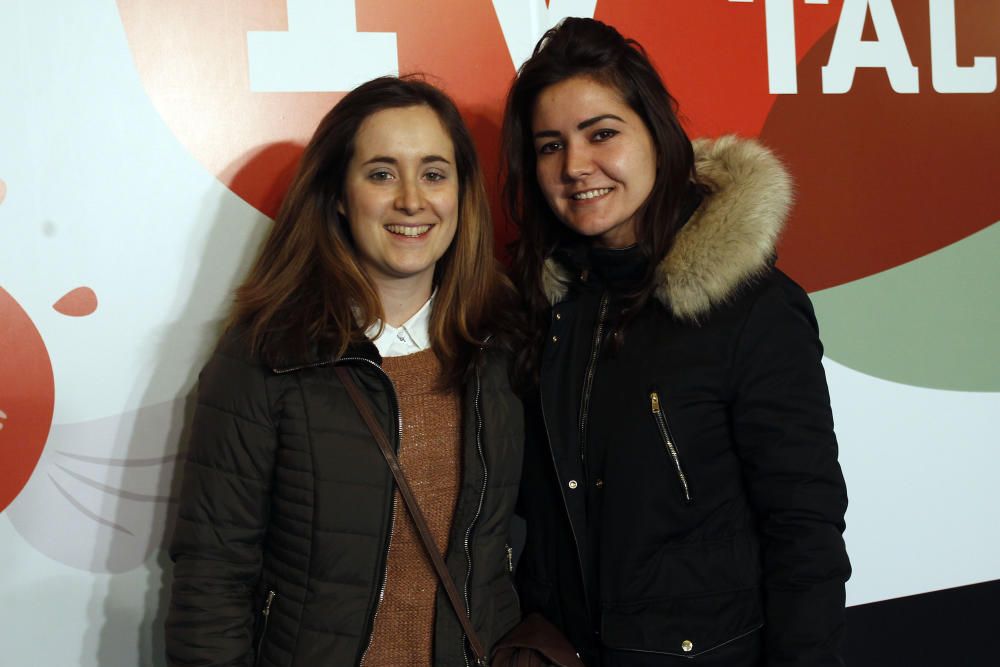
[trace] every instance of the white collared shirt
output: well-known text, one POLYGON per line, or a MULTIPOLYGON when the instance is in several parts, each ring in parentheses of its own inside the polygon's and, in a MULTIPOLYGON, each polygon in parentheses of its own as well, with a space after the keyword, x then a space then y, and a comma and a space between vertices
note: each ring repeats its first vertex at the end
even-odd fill
POLYGON ((365 332, 375 345, 382 358, 408 355, 430 348, 429 329, 429 319, 436 290, 424 305, 410 318, 397 328, 385 322, 381 334, 377 338, 373 338, 378 330, 379 321, 365 332))

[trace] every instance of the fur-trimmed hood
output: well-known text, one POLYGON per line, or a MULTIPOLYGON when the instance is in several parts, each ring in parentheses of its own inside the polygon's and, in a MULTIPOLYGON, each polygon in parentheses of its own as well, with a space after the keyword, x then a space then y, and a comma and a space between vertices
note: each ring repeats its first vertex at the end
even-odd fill
MULTIPOLYGON (((699 139, 694 142, 696 172, 710 184, 712 189, 679 232, 672 247, 657 268, 655 296, 679 319, 695 322, 707 315, 713 306, 726 301, 738 290, 770 267, 778 237, 783 227, 792 203, 792 185, 790 177, 776 156, 756 141, 743 139, 730 135, 713 140, 699 139)), ((554 259, 548 258, 543 271, 543 290, 553 305, 565 298, 572 275, 554 259)))

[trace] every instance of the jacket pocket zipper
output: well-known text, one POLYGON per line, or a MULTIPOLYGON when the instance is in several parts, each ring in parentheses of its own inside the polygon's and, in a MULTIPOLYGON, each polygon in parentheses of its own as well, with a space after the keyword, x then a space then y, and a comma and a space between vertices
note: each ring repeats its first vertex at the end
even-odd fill
POLYGON ((682 488, 684 498, 686 503, 692 503, 692 498, 687 477, 682 467, 677 448, 668 424, 665 411, 661 406, 658 392, 654 390, 650 392, 651 411, 665 446, 674 466, 682 488))
POLYGON ((506 556, 507 560, 507 569, 510 576, 509 580, 513 590, 515 602, 517 606, 518 610, 520 610, 520 599, 516 584, 515 583, 513 577, 514 567, 513 548, 509 545, 505 545, 506 556))
POLYGON ((261 663, 261 654, 265 638, 267 632, 268 622, 272 604, 276 594, 274 590, 268 590, 265 603, 261 613, 263 618, 261 634, 258 639, 254 665, 258 667, 261 663))

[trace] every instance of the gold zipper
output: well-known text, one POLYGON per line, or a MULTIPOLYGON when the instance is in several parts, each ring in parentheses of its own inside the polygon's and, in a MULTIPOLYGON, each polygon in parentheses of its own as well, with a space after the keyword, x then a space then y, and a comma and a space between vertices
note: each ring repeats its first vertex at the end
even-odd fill
POLYGON ((661 407, 660 399, 657 391, 650 391, 650 395, 651 410, 664 443, 670 457, 673 463, 679 480, 681 484, 684 497, 686 502, 690 503, 692 499, 687 478, 681 465, 678 452, 667 423, 665 411, 661 407))

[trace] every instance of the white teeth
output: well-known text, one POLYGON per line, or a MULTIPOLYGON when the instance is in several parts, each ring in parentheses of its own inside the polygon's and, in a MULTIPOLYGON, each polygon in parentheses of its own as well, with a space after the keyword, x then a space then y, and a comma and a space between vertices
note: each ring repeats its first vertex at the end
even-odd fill
POLYGON ((392 233, 409 237, 416 237, 428 231, 431 227, 431 225, 410 226, 404 225, 386 225, 385 229, 392 233))
POLYGON ((574 194, 572 197, 575 200, 586 200, 605 195, 610 192, 613 188, 599 188, 601 189, 596 189, 574 194))

